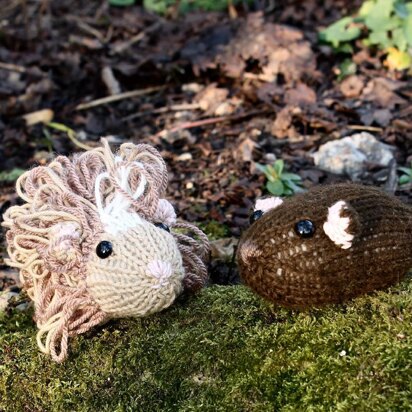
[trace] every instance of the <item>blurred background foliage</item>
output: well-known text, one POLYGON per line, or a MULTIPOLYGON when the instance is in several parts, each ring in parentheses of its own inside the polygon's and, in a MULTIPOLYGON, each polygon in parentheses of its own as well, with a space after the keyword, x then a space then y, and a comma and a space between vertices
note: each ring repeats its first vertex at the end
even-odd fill
MULTIPOLYGON (((345 16, 320 32, 319 37, 320 41, 331 44, 336 52, 340 53, 353 54, 355 50, 357 40, 361 40, 364 44, 383 52, 386 56, 385 65, 392 70, 402 70, 412 68, 412 2, 403 0, 365 0, 356 14, 352 16, 345 16)), ((185 13, 195 10, 214 11, 233 10, 236 5, 243 5, 247 6, 259 2, 255 0, 143 0, 143 5, 147 10, 161 14, 167 14, 172 10, 176 13, 185 13)), ((130 6, 135 4, 137 0, 108 0, 111 6, 130 6)))
POLYGON ((358 12, 353 16, 346 16, 332 24, 324 30, 320 32, 320 40, 330 44, 334 47, 335 51, 352 54, 356 45, 356 40, 360 39, 367 46, 375 48, 383 52, 386 56, 385 64, 389 69, 402 70, 412 68, 412 2, 408 2, 401 0, 365 0, 358 12))
MULTIPOLYGON (((252 4, 254 0, 143 0, 143 4, 146 9, 161 14, 165 14, 172 8, 177 9, 179 12, 184 13, 195 10, 214 11, 221 11, 231 6, 234 6, 241 3, 248 4, 252 4)), ((115 6, 129 6, 135 4, 136 0, 109 0, 109 4, 115 6)))

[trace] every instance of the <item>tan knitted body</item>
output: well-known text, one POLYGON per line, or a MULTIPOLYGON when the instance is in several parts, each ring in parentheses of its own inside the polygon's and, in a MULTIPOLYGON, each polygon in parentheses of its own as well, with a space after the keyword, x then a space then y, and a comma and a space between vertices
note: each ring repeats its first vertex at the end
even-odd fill
POLYGON ((360 294, 387 287, 399 281, 412 266, 412 213, 411 208, 378 189, 352 184, 335 185, 318 187, 306 193, 285 200, 280 205, 269 210, 246 231, 239 245, 237 257, 241 275, 248 286, 266 298, 282 305, 293 307, 303 307, 343 301, 360 294), (314 223, 316 230, 311 238, 301 238, 294 229, 296 222, 308 218, 314 223), (340 208, 340 214, 335 213, 340 208))
POLYGON ((159 153, 149 145, 123 144, 117 153, 112 153, 107 142, 103 138, 103 146, 69 158, 60 156, 48 165, 37 167, 23 174, 17 181, 16 189, 24 204, 12 207, 5 212, 3 225, 8 229, 6 236, 9 256, 7 263, 19 269, 21 281, 35 307, 35 319, 39 329, 37 340, 40 349, 60 363, 67 355, 69 337, 82 333, 110 318, 125 316, 145 316, 168 307, 182 290, 195 291, 204 286, 207 280, 206 262, 209 250, 208 238, 196 227, 188 223, 177 221, 173 206, 163 197, 167 186, 167 172, 165 163, 159 153))

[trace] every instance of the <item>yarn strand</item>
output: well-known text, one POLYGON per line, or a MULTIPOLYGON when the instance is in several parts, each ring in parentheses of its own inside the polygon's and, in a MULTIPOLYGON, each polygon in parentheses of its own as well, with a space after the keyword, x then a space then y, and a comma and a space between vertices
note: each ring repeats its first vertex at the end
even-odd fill
MULTIPOLYGON (((176 290, 196 291, 206 284, 207 278, 206 262, 209 254, 208 238, 195 226, 185 222, 176 222, 174 209, 164 198, 167 187, 168 176, 165 162, 158 151, 150 145, 126 143, 122 145, 116 154, 112 153, 107 140, 102 138, 102 146, 72 157, 58 156, 47 166, 40 166, 26 172, 16 181, 16 192, 26 204, 11 207, 5 212, 3 226, 8 229, 6 235, 9 257, 5 263, 20 270, 20 279, 35 307, 35 320, 38 326, 37 343, 41 351, 50 355, 56 362, 61 362, 67 357, 69 338, 84 332, 110 318, 92 296, 88 283, 88 272, 91 256, 96 254, 96 241, 109 232, 107 226, 118 228, 123 220, 126 225, 143 223, 155 231, 161 230, 151 224, 159 223, 159 216, 170 226, 172 238, 167 234, 169 245, 174 245, 183 281, 176 290)), ((154 291, 165 283, 171 271, 168 261, 154 261, 151 267, 154 273, 148 275, 147 287, 154 291)), ((151 312, 162 309, 165 304, 154 302, 151 312)), ((138 295, 144 307, 147 297, 138 295)), ((130 256, 138 260, 131 250, 130 256)))

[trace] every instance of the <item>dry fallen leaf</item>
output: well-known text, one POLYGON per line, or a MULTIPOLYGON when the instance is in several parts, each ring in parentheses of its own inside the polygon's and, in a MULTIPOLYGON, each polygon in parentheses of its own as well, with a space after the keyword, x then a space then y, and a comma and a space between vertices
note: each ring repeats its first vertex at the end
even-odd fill
POLYGON ((340 85, 340 90, 341 92, 345 97, 352 98, 358 97, 361 93, 364 87, 364 81, 361 76, 355 75, 350 75, 344 79, 340 85))
POLYGON ((396 104, 402 104, 407 102, 405 100, 395 93, 395 91, 402 87, 404 83, 382 77, 378 77, 369 81, 363 90, 361 97, 365 100, 374 102, 383 108, 392 109, 394 108, 396 104))
POLYGON ((288 136, 288 131, 292 124, 292 120, 291 107, 287 106, 281 110, 277 115, 272 127, 271 132, 275 137, 280 138, 284 138, 288 136))
POLYGON ((412 65, 412 58, 408 51, 402 51, 390 46, 388 50, 388 54, 386 59, 384 63, 390 70, 404 70, 410 68, 412 65))
POLYGON ((202 90, 194 97, 193 101, 198 103, 201 110, 202 110, 208 114, 215 114, 216 109, 223 103, 225 102, 228 96, 229 92, 227 89, 217 87, 216 83, 212 83, 202 90))
POLYGON ((234 156, 237 160, 245 162, 249 162, 253 161, 253 152, 257 145, 257 144, 254 140, 249 137, 247 137, 240 141, 240 142, 237 146, 234 153, 234 156))
POLYGON ((300 30, 286 26, 270 23, 265 23, 262 13, 251 13, 247 19, 227 46, 222 47, 223 52, 215 57, 216 65, 220 65, 227 76, 235 78, 251 74, 246 63, 252 61, 260 73, 256 77, 267 82, 274 82, 279 74, 283 76, 286 82, 300 79, 303 74, 311 76, 318 76, 316 69, 316 60, 309 42, 305 40, 303 34, 300 30))
POLYGON ((295 88, 287 90, 285 96, 285 102, 289 105, 294 105, 298 106, 315 104, 317 100, 316 98, 316 94, 313 89, 312 89, 303 83, 299 83, 295 88))
POLYGON ((44 109, 42 110, 41 110, 26 114, 22 117, 25 119, 26 123, 27 126, 31 126, 40 123, 46 124, 51 122, 53 120, 54 114, 53 110, 49 109, 44 109))
POLYGON ((223 238, 211 242, 211 255, 213 259, 227 260, 231 260, 238 242, 237 238, 223 238))

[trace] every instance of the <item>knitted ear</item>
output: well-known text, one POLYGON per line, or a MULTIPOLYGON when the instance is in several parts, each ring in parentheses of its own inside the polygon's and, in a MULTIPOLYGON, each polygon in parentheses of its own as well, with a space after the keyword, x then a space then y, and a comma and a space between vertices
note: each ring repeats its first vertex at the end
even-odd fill
POLYGON ((164 223, 168 225, 168 226, 172 226, 175 224, 176 220, 176 214, 174 209, 171 203, 165 199, 159 199, 159 200, 156 211, 153 218, 153 221, 156 221, 164 223))
POLYGON ((268 197, 266 198, 258 199, 255 204, 254 211, 260 210, 264 213, 265 213, 271 209, 273 209, 277 207, 283 203, 283 200, 279 197, 268 197))
POLYGON ((339 201, 328 208, 327 221, 323 224, 323 229, 326 235, 339 247, 343 249, 349 249, 352 245, 353 240, 355 236, 359 231, 359 221, 357 213, 349 204, 344 201, 339 201))
POLYGON ((66 270, 80 262, 82 258, 82 253, 80 249, 80 240, 81 234, 80 227, 77 223, 68 221, 56 224, 49 229, 49 245, 46 252, 47 260, 50 266, 58 268, 64 267, 66 270))

